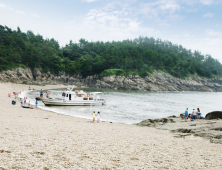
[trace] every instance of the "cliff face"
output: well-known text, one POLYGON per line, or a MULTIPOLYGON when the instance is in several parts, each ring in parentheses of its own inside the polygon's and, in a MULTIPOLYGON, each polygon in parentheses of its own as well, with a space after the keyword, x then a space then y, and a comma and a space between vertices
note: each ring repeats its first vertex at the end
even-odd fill
POLYGON ((37 85, 56 84, 60 84, 75 85, 79 87, 83 86, 90 87, 104 88, 119 89, 136 90, 159 91, 218 91, 222 92, 222 79, 208 79, 197 77, 199 78, 191 77, 193 78, 182 79, 176 78, 168 74, 164 73, 157 73, 156 71, 152 77, 148 77, 142 78, 138 76, 127 76, 129 77, 117 76, 104 77, 100 78, 98 75, 90 76, 86 77, 88 78, 83 78, 78 75, 68 76, 62 73, 57 76, 53 75, 50 73, 44 73, 37 69, 33 71, 29 69, 22 69, 18 68, 10 71, 6 71, 0 72, 0 81, 5 82, 9 82, 22 84, 37 85))

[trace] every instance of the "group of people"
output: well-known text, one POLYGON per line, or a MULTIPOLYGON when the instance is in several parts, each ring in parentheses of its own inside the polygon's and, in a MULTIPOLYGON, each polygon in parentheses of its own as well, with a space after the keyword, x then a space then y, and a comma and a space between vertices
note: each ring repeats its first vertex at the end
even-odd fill
MULTIPOLYGON (((14 98, 15 96, 15 100, 17 95, 17 94, 13 88, 13 93, 12 94, 14 98)), ((11 97, 11 93, 8 93, 8 97, 11 97)))
MULTIPOLYGON (((43 90, 41 88, 40 93, 40 97, 42 98, 44 94, 43 95, 43 90)), ((46 91, 45 95, 48 99, 49 96, 49 93, 47 92, 46 91)))
POLYGON ((185 113, 186 114, 182 114, 181 117, 183 119, 187 119, 185 120, 191 119, 189 120, 201 119, 201 115, 202 115, 199 108, 195 109, 197 110, 193 109, 192 113, 189 114, 188 112, 188 108, 186 108, 185 113))
MULTIPOLYGON (((24 99, 20 98, 21 106, 25 106, 26 105, 26 101, 27 97, 24 97, 24 99)), ((28 104, 28 106, 32 105, 30 103, 30 100, 27 104, 28 104)))
MULTIPOLYGON (((31 105, 29 100, 28 104, 27 102, 26 101, 27 97, 24 97, 24 99, 22 98, 20 98, 21 107, 26 105, 26 103, 27 103, 29 107, 31 105)), ((16 105, 17 102, 16 97, 17 99, 17 94, 13 88, 13 93, 12 93, 15 98, 16 99, 12 100, 12 104, 15 105, 16 105)), ((9 92, 8 95, 10 97, 11 97, 9 92)))
POLYGON ((93 116, 93 122, 95 122, 95 118, 97 118, 97 123, 99 123, 101 118, 101 115, 99 110, 96 115, 95 111, 94 110, 92 114, 93 116))
MULTIPOLYGON (((15 98, 15 100, 12 100, 12 104, 15 105, 16 105, 17 101, 16 98, 17 94, 13 88, 13 93, 12 93, 15 98)), ((8 97, 11 97, 11 95, 12 94, 8 93, 8 97)))

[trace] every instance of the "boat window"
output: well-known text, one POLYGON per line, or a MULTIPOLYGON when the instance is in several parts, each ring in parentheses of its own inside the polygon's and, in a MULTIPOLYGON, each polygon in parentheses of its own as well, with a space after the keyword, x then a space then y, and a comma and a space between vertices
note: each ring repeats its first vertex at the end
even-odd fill
POLYGON ((88 98, 86 97, 84 97, 83 100, 88 100, 88 98))
POLYGON ((68 94, 65 96, 68 97, 68 94))
POLYGON ((65 97, 66 95, 65 91, 64 93, 63 91, 62 96, 65 97))
POLYGON ((89 100, 93 100, 93 97, 89 97, 89 100))

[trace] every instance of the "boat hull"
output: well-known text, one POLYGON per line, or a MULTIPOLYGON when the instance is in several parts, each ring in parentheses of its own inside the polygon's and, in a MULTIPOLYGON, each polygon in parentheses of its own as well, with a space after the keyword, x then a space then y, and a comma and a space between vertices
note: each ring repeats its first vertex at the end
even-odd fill
POLYGON ((88 106, 101 105, 105 104, 105 101, 101 100, 102 101, 71 101, 59 100, 43 99, 42 98, 42 102, 46 105, 44 106, 88 106))

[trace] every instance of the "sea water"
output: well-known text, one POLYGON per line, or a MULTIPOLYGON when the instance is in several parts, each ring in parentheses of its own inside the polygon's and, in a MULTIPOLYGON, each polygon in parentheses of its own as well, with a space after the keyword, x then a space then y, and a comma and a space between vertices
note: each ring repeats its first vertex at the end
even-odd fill
MULTIPOLYGON (((221 111, 222 109, 221 98, 222 100, 222 92, 155 92, 141 91, 119 90, 104 89, 92 88, 85 88, 81 90, 83 90, 86 92, 96 92, 100 91, 103 92, 102 98, 105 98, 107 102, 105 105, 91 106, 46 106, 40 101, 38 101, 38 107, 42 109, 51 111, 57 113, 81 118, 92 119, 92 113, 93 111, 97 112, 100 111, 102 121, 117 122, 129 124, 133 124, 141 122, 142 120, 149 119, 168 117, 173 115, 178 116, 182 113, 184 113, 186 108, 189 108, 188 112, 191 113, 193 109, 199 108, 203 116, 212 111, 221 111)), ((29 100, 33 106, 35 103, 35 97, 39 95, 39 91, 27 91, 22 93, 22 97, 27 97, 27 103, 29 100)), ((50 95, 60 95, 64 89, 48 90, 50 95)))

